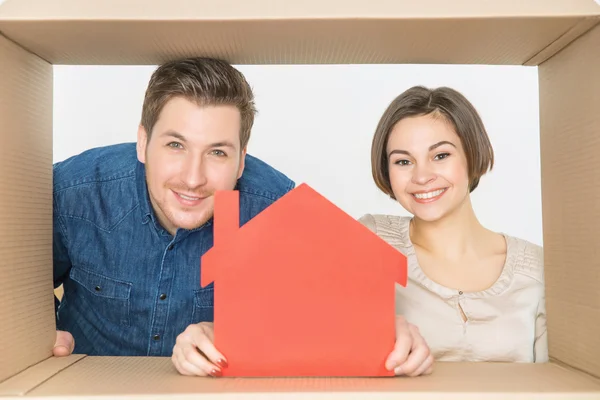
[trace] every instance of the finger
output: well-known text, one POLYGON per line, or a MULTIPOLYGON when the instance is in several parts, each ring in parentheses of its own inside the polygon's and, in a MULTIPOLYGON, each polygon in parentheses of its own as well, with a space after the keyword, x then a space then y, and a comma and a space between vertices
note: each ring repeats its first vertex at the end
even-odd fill
POLYGON ((203 375, 221 376, 222 374, 221 370, 219 367, 212 363, 203 356, 194 345, 190 344, 181 349, 182 355, 180 361, 181 365, 187 365, 188 363, 199 369, 203 372, 203 375))
POLYGON ((419 334, 417 329, 411 327, 413 341, 411 350, 407 360, 399 365, 395 370, 404 375, 412 376, 427 359, 430 355, 430 350, 423 338, 419 334))
POLYGON ((57 334, 56 340, 53 349, 53 355, 57 357, 62 357, 70 355, 74 349, 74 339, 70 332, 57 330, 56 332, 57 334))
POLYGON ((433 356, 430 354, 421 365, 418 366, 415 370, 411 372, 405 373, 405 375, 412 377, 430 374, 433 370, 433 356))
POLYGON ((182 375, 187 375, 187 376, 191 375, 195 375, 194 373, 189 371, 182 366, 182 362, 180 361, 179 357, 175 355, 175 352, 172 357, 172 362, 178 372, 182 375))
POLYGON ((198 367, 184 359, 179 363, 182 373, 185 375, 206 376, 210 375, 208 372, 203 369, 198 367))
POLYGON ((388 357, 385 365, 388 370, 393 370, 401 364, 405 362, 407 359, 413 343, 413 338, 406 322, 402 317, 396 317, 396 340, 394 348, 388 357))
POLYGON ((419 366, 416 371, 415 371, 411 374, 408 376, 414 377, 424 375, 428 375, 432 373, 433 369, 434 359, 432 355, 430 354, 426 359, 424 363, 419 366))
POLYGON ((211 326, 201 325, 201 333, 196 334, 193 336, 193 340, 198 349, 213 363, 221 368, 225 368, 228 366, 226 358, 217 350, 213 343, 214 337, 214 331, 211 326))
POLYGON ((190 343, 184 343, 184 345, 178 344, 174 347, 172 360, 178 371, 184 375, 189 375, 206 376, 210 375, 215 376, 220 376, 222 375, 221 371, 202 356, 200 354, 196 348, 190 343))

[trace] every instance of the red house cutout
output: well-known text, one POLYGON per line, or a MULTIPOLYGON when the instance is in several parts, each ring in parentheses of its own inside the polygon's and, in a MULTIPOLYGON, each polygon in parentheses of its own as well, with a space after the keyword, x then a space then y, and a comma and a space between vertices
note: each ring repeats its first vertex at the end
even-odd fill
POLYGON ((223 370, 223 376, 392 376, 383 366, 395 343, 395 282, 406 287, 407 267, 405 256, 306 184, 301 184, 239 228, 238 191, 218 192, 215 198, 214 246, 202 258, 201 284, 203 288, 214 281, 214 345, 227 359, 229 366, 223 370))

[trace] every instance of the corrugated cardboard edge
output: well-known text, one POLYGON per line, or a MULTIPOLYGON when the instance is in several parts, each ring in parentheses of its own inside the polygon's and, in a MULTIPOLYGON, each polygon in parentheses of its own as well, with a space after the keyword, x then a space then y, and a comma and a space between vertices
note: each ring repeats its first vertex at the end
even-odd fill
POLYGON ((600 398, 600 382, 584 374, 550 363, 538 364, 482 363, 439 363, 433 375, 414 378, 293 377, 255 378, 224 378, 220 379, 183 376, 177 373, 169 359, 162 357, 103 357, 89 356, 56 375, 40 386, 28 393, 27 398, 46 398, 50 397, 71 398, 177 398, 220 399, 288 398, 295 399, 314 398, 343 399, 347 398, 382 399, 444 399, 467 398, 471 399, 506 398, 560 398, 577 399, 600 398))
POLYGON ((594 166, 594 161, 600 148, 600 115, 597 111, 600 105, 600 23, 538 68, 540 101, 540 138, 542 189, 542 208, 544 231, 544 252, 548 345, 550 356, 578 369, 600 377, 600 341, 597 327, 600 316, 600 304, 598 292, 600 260, 598 256, 598 238, 600 234, 600 209, 598 205, 600 173, 594 166))
POLYGON ((524 63, 525 66, 536 66, 541 64, 549 59, 600 23, 600 16, 593 17, 587 17, 583 19, 570 29, 535 55, 524 63))
POLYGON ((0 386, 0 396, 21 396, 25 395, 29 392, 57 374, 85 357, 85 355, 73 355, 66 357, 52 357, 45 360, 4 381, 0 386))
MULTIPOLYGON (((587 378, 593 382, 600 384, 600 377, 594 375, 580 368, 575 367, 564 362, 554 357, 549 357, 549 362, 553 364, 562 369, 574 372, 578 374, 587 378)), ((600 393, 597 397, 600 398, 600 393)))
POLYGON ((0 138, 2 142, 0 149, 0 248, 0 325, 4 329, 0 349, 0 383, 5 381, 32 366, 50 357, 56 337, 54 310, 54 300, 52 294, 52 188, 53 70, 51 65, 0 34, 0 138))
POLYGON ((417 1, 411 0, 394 0, 348 1, 334 0, 327 1, 315 0, 292 1, 254 0, 239 1, 235 0, 208 1, 172 0, 168 2, 164 1, 130 0, 126 1, 116 0, 7 0, 0 8, 0 19, 27 21, 70 20, 170 20, 191 19, 214 20, 242 20, 340 18, 346 19, 363 18, 453 18, 470 17, 481 18, 556 17, 574 17, 600 15, 600 7, 592 0, 528 0, 524 1, 434 0, 417 1))
MULTIPOLYGON (((314 392, 308 393, 294 392, 271 392, 269 393, 245 393, 241 394, 223 393, 199 394, 154 394, 118 396, 107 395, 79 396, 60 396, 59 399, 97 400, 113 400, 117 398, 133 400, 134 399, 153 400, 176 399, 186 400, 190 399, 201 400, 217 399, 222 400, 278 400, 282 399, 289 400, 398 400, 501 400, 511 399, 532 400, 585 400, 600 399, 598 393, 578 393, 574 395, 565 393, 542 393, 520 392, 503 393, 469 392, 442 393, 436 392, 404 393, 400 392, 396 393, 346 392, 314 392)), ((27 396, 25 397, 0 397, 3 400, 48 400, 49 397, 27 396)))

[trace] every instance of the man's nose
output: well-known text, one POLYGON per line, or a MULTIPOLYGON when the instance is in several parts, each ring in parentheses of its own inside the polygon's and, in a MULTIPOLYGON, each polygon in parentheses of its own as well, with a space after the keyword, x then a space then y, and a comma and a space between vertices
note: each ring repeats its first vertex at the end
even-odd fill
POLYGON ((186 159, 181 174, 182 181, 191 189, 204 185, 206 182, 206 177, 205 164, 202 159, 202 157, 196 156, 191 156, 186 159))

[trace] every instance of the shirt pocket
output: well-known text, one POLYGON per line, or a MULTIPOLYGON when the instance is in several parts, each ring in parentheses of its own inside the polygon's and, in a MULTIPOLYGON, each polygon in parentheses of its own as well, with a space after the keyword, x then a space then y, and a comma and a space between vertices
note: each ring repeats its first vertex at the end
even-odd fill
POLYGON ((192 319, 192 323, 195 324, 201 322, 213 322, 214 316, 214 286, 210 286, 203 289, 197 290, 194 291, 194 302, 192 319))
POLYGON ((130 326, 130 294, 132 285, 131 283, 118 280, 78 267, 73 267, 70 272, 70 278, 79 284, 83 289, 81 294, 96 314, 111 322, 124 326, 130 326))

